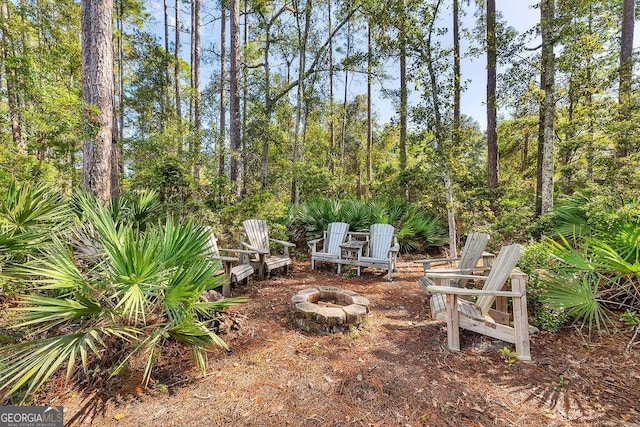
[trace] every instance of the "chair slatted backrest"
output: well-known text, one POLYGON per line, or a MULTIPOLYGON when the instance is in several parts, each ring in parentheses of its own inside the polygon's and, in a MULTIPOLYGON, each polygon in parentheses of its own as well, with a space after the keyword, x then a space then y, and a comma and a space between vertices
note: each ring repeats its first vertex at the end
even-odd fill
POLYGON ((475 232, 469 234, 465 243, 465 245, 461 253, 461 257, 457 268, 462 269, 471 269, 476 267, 479 260, 480 260, 490 238, 489 234, 483 233, 475 232))
POLYGON ((369 253, 371 258, 380 259, 387 259, 389 251, 392 245, 395 228, 388 224, 373 224, 370 228, 370 232, 369 253))
POLYGON ((220 254, 219 249, 217 244, 217 240, 213 232, 213 228, 209 226, 205 226, 204 228, 209 234, 209 239, 207 245, 207 249, 209 254, 217 257, 221 255, 220 254))
POLYGON ((254 219, 244 220, 243 224, 245 231, 250 243, 250 245, 256 248, 269 250, 269 242, 268 229, 267 224, 265 220, 254 219))
POLYGON ((325 234, 325 241, 324 252, 328 254, 340 255, 340 246, 344 241, 349 228, 349 224, 340 222, 333 222, 328 225, 327 230, 325 234))
MULTIPOLYGON (((469 234, 462 251, 457 269, 470 269, 475 268, 485 249, 491 235, 484 233, 475 232, 469 234)), ((455 285, 459 287, 465 287, 468 280, 464 279, 456 281, 455 285)))
MULTIPOLYGON (((521 256, 523 249, 521 245, 517 244, 502 247, 496 259, 491 268, 490 272, 482 290, 497 291, 501 290, 513 271, 521 256)), ((475 304, 480 310, 483 316, 487 314, 496 298, 495 296, 479 296, 475 304)))

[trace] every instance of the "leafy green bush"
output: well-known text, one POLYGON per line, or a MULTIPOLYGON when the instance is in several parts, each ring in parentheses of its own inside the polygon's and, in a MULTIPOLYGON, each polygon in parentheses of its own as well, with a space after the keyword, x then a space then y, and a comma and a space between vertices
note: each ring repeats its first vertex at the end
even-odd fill
MULTIPOLYGON (((19 343, 0 348, 0 391, 11 397, 22 391, 24 399, 41 386, 59 370, 65 369, 67 378, 95 380, 97 376, 120 374, 134 356, 146 358, 143 380, 145 384, 149 381, 155 360, 167 344, 173 341, 188 345, 200 370, 205 370, 206 352, 214 346, 226 347, 225 342, 213 332, 211 326, 216 320, 216 312, 243 301, 239 298, 210 302, 200 300, 204 291, 221 285, 215 275, 220 265, 207 256, 208 232, 190 221, 179 222, 169 218, 162 223, 151 222, 142 227, 126 215, 113 214, 122 210, 113 206, 103 206, 90 196, 84 195, 75 198, 75 204, 83 220, 74 224, 75 232, 54 236, 50 244, 43 246, 41 256, 21 266, 13 266, 12 274, 23 281, 25 290, 18 298, 13 327, 22 330, 27 338, 19 343), (70 236, 73 242, 63 239, 70 236)), ((137 218, 146 217, 145 212, 154 205, 151 194, 130 205, 129 213, 137 218)))

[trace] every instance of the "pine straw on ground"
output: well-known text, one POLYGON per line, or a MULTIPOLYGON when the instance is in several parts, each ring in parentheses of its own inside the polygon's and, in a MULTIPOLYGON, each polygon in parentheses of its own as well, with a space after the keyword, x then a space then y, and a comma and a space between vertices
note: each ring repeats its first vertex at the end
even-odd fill
POLYGON ((509 367, 498 350, 508 344, 465 331, 461 332, 461 353, 446 350, 446 327, 440 322, 430 320, 426 300, 417 285, 419 266, 407 260, 400 263, 393 282, 386 282, 383 271, 367 270, 361 278, 338 277, 330 267, 311 272, 307 263, 296 263, 290 274, 235 289, 235 294, 249 295, 250 301, 239 309, 242 326, 224 337, 231 350, 211 353, 208 372, 203 378, 193 366, 189 353, 177 346, 164 353, 149 389, 143 390, 135 372, 123 378, 117 387, 89 392, 66 390, 52 383, 39 398, 41 404, 64 405, 67 425, 126 426, 415 426, 511 426, 640 425, 640 348, 624 353, 632 333, 618 332, 595 344, 587 344, 576 328, 568 328, 556 334, 543 332, 532 338, 532 363, 518 362, 509 367), (294 330, 288 316, 289 299, 300 290, 321 285, 335 286, 358 292, 370 300, 371 314, 362 329, 323 337, 294 330))

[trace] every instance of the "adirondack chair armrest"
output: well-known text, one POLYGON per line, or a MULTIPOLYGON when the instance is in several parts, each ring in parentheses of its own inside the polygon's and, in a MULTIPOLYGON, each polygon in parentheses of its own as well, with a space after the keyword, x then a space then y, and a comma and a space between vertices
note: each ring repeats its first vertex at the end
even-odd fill
MULTIPOLYGON (((430 269, 424 274, 453 274, 457 275, 461 274, 477 272, 483 272, 490 271, 490 267, 484 267, 480 266, 482 267, 477 267, 465 269, 430 269)), ((479 276, 474 276, 475 279, 479 276)))
POLYGON ((280 244, 286 247, 294 247, 297 246, 293 243, 285 241, 274 239, 270 238, 269 240, 272 242, 280 244))
POLYGON ((236 257, 228 256, 214 256, 210 257, 213 259, 220 260, 226 262, 237 262, 240 260, 236 257))
POLYGON ((238 253, 243 254, 254 254, 257 252, 253 250, 238 249, 226 248, 219 248, 219 251, 222 252, 238 253))
POLYGON ((521 293, 510 291, 493 291, 478 289, 474 289, 462 288, 446 286, 427 286, 427 290, 432 293, 440 293, 452 295, 469 296, 491 296, 514 297, 520 297, 525 296, 521 293))
POLYGON ((451 262, 456 261, 461 259, 457 257, 455 258, 432 258, 420 260, 416 260, 413 262, 418 263, 440 263, 451 262))
POLYGON ((397 242, 395 245, 390 248, 390 252, 392 253, 396 253, 399 252, 400 248, 399 244, 397 242))
POLYGON ((456 279, 479 280, 486 280, 489 276, 467 275, 463 274, 441 273, 436 273, 426 272, 425 275, 426 277, 442 279, 456 279))
POLYGON ((246 242, 242 242, 242 245, 246 248, 255 253, 262 255, 266 255, 270 252, 266 249, 258 248, 253 247, 247 243, 246 242))
POLYGON ((324 242, 325 238, 323 237, 324 238, 319 238, 308 241, 307 244, 312 253, 316 253, 317 251, 318 244, 321 242, 324 242))

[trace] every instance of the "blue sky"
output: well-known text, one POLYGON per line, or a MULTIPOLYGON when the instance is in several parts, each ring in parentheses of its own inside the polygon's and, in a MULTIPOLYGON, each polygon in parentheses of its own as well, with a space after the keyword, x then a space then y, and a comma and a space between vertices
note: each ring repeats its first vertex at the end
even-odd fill
MULTIPOLYGON (((462 94, 461 109, 463 114, 474 118, 482 129, 486 129, 486 112, 484 100, 486 99, 486 57, 464 57, 469 41, 463 40, 461 44, 463 58, 461 62, 462 79, 468 81, 466 89, 462 94)), ((502 14, 505 21, 519 32, 524 32, 535 26, 539 19, 539 10, 532 7, 539 0, 496 0, 496 9, 502 14)), ((202 30, 203 46, 207 47, 213 42, 216 46, 216 51, 219 51, 219 32, 217 0, 201 0, 203 4, 202 22, 204 26, 202 30)), ((378 121, 382 123, 387 122, 396 114, 392 101, 381 96, 381 87, 374 87, 374 97, 373 104, 378 121)), ((152 0, 147 3, 151 14, 157 21, 152 30, 160 36, 163 32, 162 15, 162 0, 152 0)), ((348 90, 349 99, 353 99, 357 94, 366 94, 365 79, 361 73, 359 78, 352 75, 348 90)), ((448 26, 450 30, 441 41, 445 47, 451 47, 451 11, 449 7, 442 10, 441 22, 443 26, 448 26)), ((385 89, 393 89, 399 86, 397 75, 398 64, 390 64, 388 68, 390 79, 384 83, 385 89)), ((474 25, 473 6, 465 6, 466 12, 462 25, 471 29, 474 25)), ((208 75, 217 71, 218 63, 208 66, 202 66, 203 84, 208 80, 208 75)), ((181 46, 183 57, 188 57, 189 47, 189 35, 183 33, 181 46)), ((176 0, 168 0, 170 20, 170 37, 173 38, 173 9, 176 0)), ((337 76, 335 83, 336 94, 340 94, 344 91, 343 77, 337 76)), ((636 21, 634 43, 636 49, 640 44, 640 26, 636 21)), ((412 105, 418 102, 418 94, 412 93, 409 100, 412 105)), ((188 24, 189 17, 183 5, 182 20, 188 24)), ((534 45, 540 41, 532 41, 534 45)))

